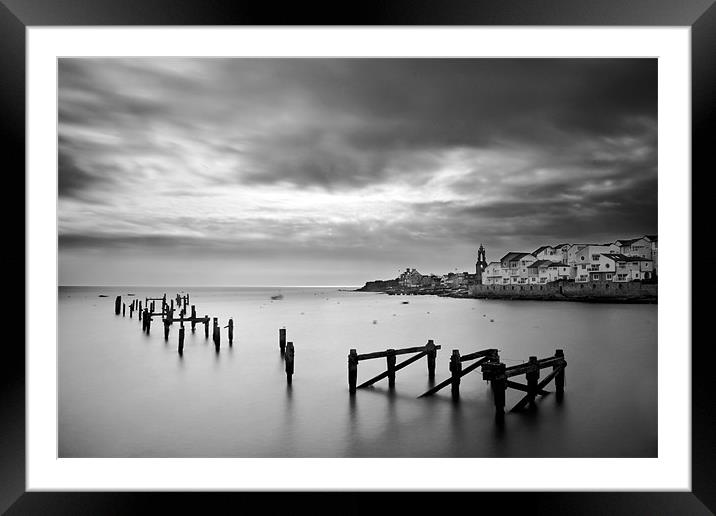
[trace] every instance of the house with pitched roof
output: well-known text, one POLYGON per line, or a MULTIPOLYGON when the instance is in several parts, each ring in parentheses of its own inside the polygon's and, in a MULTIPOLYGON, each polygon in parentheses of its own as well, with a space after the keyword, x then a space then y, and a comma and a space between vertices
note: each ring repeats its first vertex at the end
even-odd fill
POLYGON ((509 269, 503 267, 501 261, 493 261, 487 265, 483 274, 483 283, 489 285, 496 285, 507 284, 510 282, 509 269))
POLYGON ((652 260, 652 237, 656 243, 656 235, 652 235, 650 236, 645 236, 629 239, 621 239, 614 242, 619 248, 616 252, 627 256, 636 256, 647 259, 652 260))
POLYGON ((561 262, 552 262, 546 269, 546 275, 547 277, 546 282, 548 283, 553 281, 564 280, 570 280, 574 278, 575 273, 575 269, 565 263, 561 262))
POLYGON ((590 280, 590 273, 595 273, 603 271, 606 266, 611 266, 601 257, 605 253, 618 253, 619 247, 615 244, 590 244, 585 246, 576 253, 574 266, 575 270, 575 281, 580 282, 585 282, 590 280))
POLYGON ((531 284, 544 283, 548 282, 548 276, 547 269, 553 263, 549 260, 543 259, 534 262, 527 266, 527 272, 528 282, 531 284))
POLYGON ((562 261, 562 251, 560 248, 549 245, 545 245, 547 246, 542 246, 535 250, 532 254, 539 260, 562 261))
POLYGON ((500 262, 503 268, 507 269, 509 272, 510 284, 524 284, 528 282, 528 276, 527 267, 538 259, 530 253, 518 252, 510 252, 501 258, 500 262))
POLYGON ((599 280, 619 282, 623 282, 639 280, 647 280, 652 278, 654 273, 652 260, 636 256, 629 256, 619 253, 607 253, 602 256, 608 266, 603 269, 603 275, 595 275, 594 280, 599 280))

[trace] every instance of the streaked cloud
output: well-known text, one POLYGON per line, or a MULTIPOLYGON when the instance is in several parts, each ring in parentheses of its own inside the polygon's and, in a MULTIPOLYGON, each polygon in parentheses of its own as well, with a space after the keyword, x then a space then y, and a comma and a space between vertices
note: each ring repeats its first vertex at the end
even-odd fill
POLYGON ((343 283, 356 283, 411 265, 434 271, 471 268, 475 246, 484 241, 491 259, 508 249, 529 250, 539 244, 573 239, 594 241, 656 232, 657 168, 656 59, 513 59, 217 59, 135 58, 131 59, 61 59, 59 66, 59 211, 60 283, 98 282, 92 260, 104 260, 103 274, 113 283, 132 283, 125 270, 111 261, 139 257, 146 270, 159 269, 168 258, 195 269, 215 255, 235 259, 247 274, 232 273, 238 282, 251 282, 264 263, 292 267, 291 257, 302 260, 305 270, 295 272, 304 284, 311 277, 307 263, 331 260, 343 283))

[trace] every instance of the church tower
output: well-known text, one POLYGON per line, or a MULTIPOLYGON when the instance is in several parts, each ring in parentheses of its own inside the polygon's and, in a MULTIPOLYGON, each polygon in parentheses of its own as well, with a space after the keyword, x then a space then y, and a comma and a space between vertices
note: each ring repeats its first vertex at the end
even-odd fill
POLYGON ((487 266, 486 256, 485 249, 482 244, 481 244, 478 250, 478 253, 476 265, 476 284, 483 284, 483 274, 487 266))

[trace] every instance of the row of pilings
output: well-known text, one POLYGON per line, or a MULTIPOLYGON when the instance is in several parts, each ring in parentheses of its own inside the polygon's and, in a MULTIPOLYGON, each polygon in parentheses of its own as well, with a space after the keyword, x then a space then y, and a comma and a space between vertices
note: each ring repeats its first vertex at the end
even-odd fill
MULTIPOLYGON (((212 339, 217 355, 221 350, 222 330, 220 326, 218 317, 210 317, 207 313, 202 317, 197 316, 196 305, 189 305, 190 297, 188 293, 184 295, 178 294, 167 301, 166 293, 161 297, 145 297, 144 301, 136 298, 129 303, 129 318, 132 319, 136 311, 144 333, 149 336, 154 318, 159 318, 163 326, 165 343, 169 341, 170 327, 175 323, 179 323, 177 350, 179 356, 183 357, 185 337, 185 324, 190 325, 191 332, 195 333, 197 324, 203 324, 205 339, 209 339, 209 327, 210 321, 212 326, 212 339), (190 314, 186 315, 189 307, 190 314)), ((284 359, 286 376, 288 385, 292 384, 295 350, 293 342, 286 342, 286 329, 282 327, 279 331, 279 347, 280 355, 284 359)), ((118 295, 115 299, 115 315, 127 317, 127 304, 122 301, 122 296, 118 295)), ((229 346, 233 347, 235 326, 233 318, 229 318, 225 327, 229 346)))

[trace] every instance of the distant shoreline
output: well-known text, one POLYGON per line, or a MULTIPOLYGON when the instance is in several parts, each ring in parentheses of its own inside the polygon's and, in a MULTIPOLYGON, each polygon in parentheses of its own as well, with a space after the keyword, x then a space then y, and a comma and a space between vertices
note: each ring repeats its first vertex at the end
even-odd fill
POLYGON ((377 280, 368 282, 355 292, 373 292, 391 295, 435 295, 440 297, 482 299, 556 301, 629 304, 658 304, 658 284, 633 282, 618 284, 610 282, 599 282, 577 283, 562 280, 546 284, 534 285, 487 285, 477 284, 455 288, 443 287, 406 287, 399 285, 398 280, 377 280))

